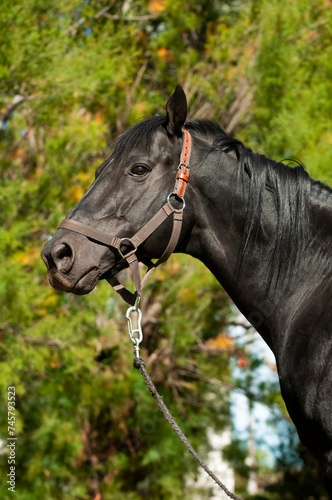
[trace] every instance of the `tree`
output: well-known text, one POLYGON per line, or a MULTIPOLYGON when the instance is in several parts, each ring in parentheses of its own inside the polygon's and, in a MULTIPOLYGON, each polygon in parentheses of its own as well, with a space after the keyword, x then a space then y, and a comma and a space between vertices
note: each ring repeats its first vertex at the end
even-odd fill
MULTIPOLYGON (((11 2, 4 0, 0 22, 0 162, 2 185, 0 196, 0 289, 1 311, 0 350, 0 388, 3 400, 7 405, 7 386, 16 387, 16 495, 18 499, 50 498, 140 499, 148 493, 150 498, 190 498, 184 472, 195 467, 158 414, 138 374, 133 372, 131 344, 123 338, 125 329, 124 308, 109 292, 107 285, 101 282, 91 295, 79 298, 51 290, 39 254, 45 241, 93 180, 94 170, 110 152, 106 145, 141 116, 164 112, 164 102, 179 81, 184 85, 190 101, 190 118, 210 118, 221 122, 249 145, 277 159, 295 155, 304 160, 312 174, 330 183, 331 77, 331 33, 327 2, 262 2, 238 1, 181 3, 177 0, 100 2, 46 1, 11 2)), ((145 329, 144 352, 154 380, 195 445, 204 443, 206 425, 222 428, 229 423, 230 357, 239 353, 226 331, 231 315, 229 299, 206 270, 190 259, 173 256, 169 263, 157 271, 146 292, 144 304, 145 329), (218 393, 218 398, 207 398, 206 391, 218 393)), ((7 437, 7 406, 1 404, 0 437, 7 437)), ((7 475, 7 454, 0 455, 2 479, 7 475)), ((11 498, 4 480, 1 498, 11 498)))

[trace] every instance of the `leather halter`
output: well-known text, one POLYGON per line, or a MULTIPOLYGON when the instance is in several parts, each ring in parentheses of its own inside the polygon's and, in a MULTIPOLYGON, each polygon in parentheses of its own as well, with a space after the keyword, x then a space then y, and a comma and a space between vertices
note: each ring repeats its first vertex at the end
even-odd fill
POLYGON ((127 302, 131 305, 136 304, 136 299, 141 297, 141 293, 147 279, 155 268, 160 264, 166 261, 174 251, 180 236, 185 205, 184 195, 189 178, 189 173, 190 169, 189 164, 192 142, 190 133, 185 129, 183 129, 183 145, 174 188, 173 192, 169 194, 166 202, 154 216, 132 237, 115 237, 98 229, 75 220, 65 219, 60 223, 59 228, 66 229, 81 234, 98 242, 117 249, 122 257, 126 260, 132 271, 135 288, 135 294, 129 291, 114 277, 107 280, 115 290, 127 302), (171 215, 173 215, 173 227, 170 239, 167 246, 159 260, 154 265, 149 259, 143 262, 149 267, 142 281, 139 270, 138 260, 136 254, 137 248, 171 215), (177 210, 171 203, 172 196, 181 201, 183 206, 177 210), (129 244, 132 248, 125 255, 122 251, 121 246, 129 244))

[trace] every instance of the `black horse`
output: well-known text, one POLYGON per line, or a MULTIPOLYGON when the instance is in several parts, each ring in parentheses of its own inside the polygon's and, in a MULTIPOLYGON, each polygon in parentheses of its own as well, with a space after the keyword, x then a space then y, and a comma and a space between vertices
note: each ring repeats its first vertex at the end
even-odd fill
MULTIPOLYGON (((95 182, 66 218, 106 233, 110 233, 124 239, 123 243, 130 245, 132 236, 160 209, 173 189, 183 142, 183 128, 189 131, 193 141, 190 163, 190 179, 187 186, 182 228, 175 250, 198 258, 210 269, 242 312, 262 336, 275 354, 283 398, 303 444, 321 464, 330 498, 332 494, 332 270, 331 262, 332 234, 332 191, 326 186, 311 179, 300 164, 293 168, 254 153, 237 140, 232 138, 216 124, 208 121, 186 122, 187 109, 186 96, 179 85, 166 104, 166 116, 157 115, 142 121, 125 132, 117 141, 112 156, 97 169, 95 182)), ((51 285, 57 289, 78 294, 90 293, 99 279, 110 279, 128 265, 122 251, 90 234, 86 236, 61 227, 41 253, 47 266, 51 285)), ((167 218, 137 249, 138 261, 162 256, 172 231, 171 219, 167 218)), ((174 196, 173 205, 178 199, 181 210, 182 197, 174 196)))

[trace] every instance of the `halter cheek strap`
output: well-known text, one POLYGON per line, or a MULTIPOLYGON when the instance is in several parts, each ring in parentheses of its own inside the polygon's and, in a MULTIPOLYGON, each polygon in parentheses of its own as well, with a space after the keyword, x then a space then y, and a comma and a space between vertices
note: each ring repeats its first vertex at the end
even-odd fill
POLYGON ((115 290, 125 301, 131 305, 135 304, 137 298, 141 296, 142 290, 148 278, 152 272, 157 266, 166 261, 176 248, 180 236, 185 205, 184 195, 189 178, 189 173, 190 169, 189 164, 192 142, 190 133, 185 129, 183 129, 183 145, 174 188, 173 192, 169 194, 166 202, 154 216, 131 238, 127 237, 122 238, 111 235, 89 225, 70 219, 65 219, 60 223, 59 228, 67 229, 88 237, 98 242, 117 249, 122 257, 126 260, 131 269, 135 286, 135 294, 129 291, 114 277, 107 280, 115 290), (142 281, 139 270, 139 263, 136 254, 137 249, 170 215, 173 215, 173 226, 171 236, 167 246, 159 260, 154 264, 149 260, 142 260, 143 263, 147 265, 148 269, 142 281), (182 207, 178 210, 171 204, 171 197, 175 197, 182 202, 182 207), (122 252, 123 245, 129 245, 133 248, 125 254, 122 252))

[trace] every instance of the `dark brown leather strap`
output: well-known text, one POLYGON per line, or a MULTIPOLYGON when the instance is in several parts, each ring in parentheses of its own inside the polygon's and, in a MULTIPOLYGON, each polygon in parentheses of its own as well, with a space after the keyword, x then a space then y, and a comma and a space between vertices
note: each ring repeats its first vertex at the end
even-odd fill
POLYGON ((75 220, 70 219, 66 219, 61 221, 59 228, 69 229, 74 232, 81 234, 106 245, 118 248, 121 243, 121 238, 114 237, 93 227, 75 220))
POLYGON ((136 248, 142 243, 162 224, 175 210, 170 204, 171 203, 167 203, 130 239, 136 248))
POLYGON ((66 219, 60 222, 59 228, 69 229, 70 230, 86 236, 99 242, 115 248, 119 250, 121 246, 121 244, 127 241, 132 244, 135 249, 147 239, 172 213, 181 213, 183 209, 179 210, 175 209, 168 201, 132 238, 123 238, 115 237, 86 224, 70 219, 66 219))
POLYGON ((137 297, 137 292, 133 293, 128 290, 114 277, 107 279, 108 282, 113 288, 123 299, 126 302, 132 306, 135 304, 137 297))
POLYGON ((152 266, 148 269, 142 281, 141 286, 141 291, 145 285, 147 280, 151 274, 159 265, 168 260, 168 259, 173 252, 179 240, 180 235, 181 231, 183 216, 183 211, 179 212, 181 213, 174 212, 173 217, 173 227, 171 236, 168 244, 164 252, 157 262, 152 266))

